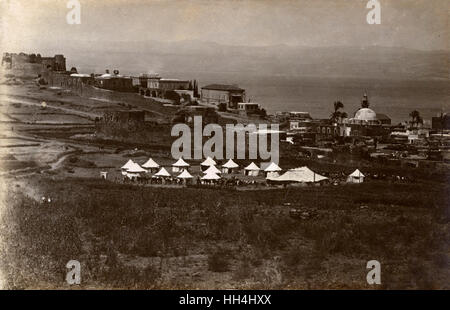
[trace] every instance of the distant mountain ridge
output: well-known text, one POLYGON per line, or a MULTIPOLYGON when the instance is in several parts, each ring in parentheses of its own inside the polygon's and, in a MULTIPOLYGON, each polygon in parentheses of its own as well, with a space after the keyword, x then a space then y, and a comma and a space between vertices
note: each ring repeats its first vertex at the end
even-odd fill
POLYGON ((446 79, 450 78, 449 69, 450 51, 423 51, 403 48, 387 47, 301 47, 285 45, 267 46, 238 46, 224 45, 212 42, 194 41, 162 42, 149 40, 132 42, 108 42, 70 41, 60 42, 56 45, 50 43, 45 45, 54 53, 63 53, 67 56, 69 64, 88 70, 102 70, 114 66, 130 73, 149 72, 232 72, 244 74, 295 76, 335 77, 375 78, 388 79, 446 79))

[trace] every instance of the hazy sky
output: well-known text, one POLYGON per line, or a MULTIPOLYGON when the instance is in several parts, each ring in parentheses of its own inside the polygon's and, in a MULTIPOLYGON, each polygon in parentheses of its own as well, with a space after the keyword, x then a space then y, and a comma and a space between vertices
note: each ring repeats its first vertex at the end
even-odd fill
POLYGON ((66 21, 67 7, 67 0, 0 0, 1 36, 3 50, 17 51, 41 48, 48 42, 54 42, 66 40, 123 41, 157 40, 162 41, 197 40, 212 41, 224 44, 241 45, 271 45, 282 44, 308 46, 398 46, 425 50, 442 49, 449 50, 449 0, 379 0, 381 4, 381 25, 369 25, 366 21, 368 0, 250 0, 241 1, 229 0, 225 1, 189 0, 79 0, 81 4, 81 25, 68 25, 66 21))

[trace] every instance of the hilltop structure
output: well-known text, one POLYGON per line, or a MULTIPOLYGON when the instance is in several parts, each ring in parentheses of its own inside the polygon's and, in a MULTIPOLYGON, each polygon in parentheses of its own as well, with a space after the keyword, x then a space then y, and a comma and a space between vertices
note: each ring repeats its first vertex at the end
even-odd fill
POLYGON ((39 54, 13 53, 4 53, 2 59, 2 67, 5 67, 7 69, 22 69, 33 64, 34 65, 46 70, 60 72, 66 71, 66 59, 64 55, 58 54, 52 57, 43 57, 39 54))

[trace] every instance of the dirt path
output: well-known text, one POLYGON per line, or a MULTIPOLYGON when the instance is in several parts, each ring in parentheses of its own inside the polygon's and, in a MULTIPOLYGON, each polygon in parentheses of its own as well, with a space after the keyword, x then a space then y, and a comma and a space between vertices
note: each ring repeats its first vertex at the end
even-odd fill
MULTIPOLYGON (((101 115, 97 113, 90 112, 86 112, 74 109, 56 106, 47 103, 47 107, 50 108, 55 109, 66 112, 72 114, 90 118, 90 119, 95 120, 96 117, 101 117, 101 115)), ((25 99, 21 99, 19 100, 11 98, 13 96, 10 96, 0 95, 0 101, 6 102, 12 104, 22 104, 32 106, 41 107, 41 104, 39 102, 35 102, 25 99)))

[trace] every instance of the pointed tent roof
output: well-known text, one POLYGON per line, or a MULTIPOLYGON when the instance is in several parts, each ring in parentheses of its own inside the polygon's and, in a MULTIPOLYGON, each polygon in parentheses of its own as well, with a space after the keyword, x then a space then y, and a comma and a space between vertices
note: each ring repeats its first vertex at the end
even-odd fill
POLYGON ((212 158, 208 156, 205 161, 204 160, 201 164, 201 166, 215 166, 216 164, 216 163, 212 158))
POLYGON ((212 172, 206 174, 200 179, 205 180, 217 180, 221 178, 221 177, 216 174, 212 172))
POLYGON ((221 171, 213 165, 211 166, 203 172, 206 174, 210 173, 219 174, 221 173, 221 171))
POLYGON ((147 162, 146 162, 141 166, 144 168, 158 168, 161 166, 155 162, 152 158, 149 158, 147 162))
POLYGON ((134 162, 130 159, 126 162, 127 163, 120 168, 123 169, 127 170, 131 167, 133 166, 134 162))
POLYGON ((222 165, 222 167, 227 168, 237 168, 240 166, 231 159, 229 159, 226 163, 222 165))
POLYGON ((283 170, 276 164, 277 163, 271 162, 269 166, 263 171, 268 172, 275 172, 283 170))
POLYGON ((186 179, 193 178, 193 177, 185 168, 182 173, 177 176, 177 178, 186 179))
POLYGON ((132 173, 136 173, 147 172, 146 170, 142 168, 139 164, 133 162, 127 170, 127 172, 132 173))
POLYGON ((356 169, 353 173, 348 176, 352 177, 365 177, 365 175, 358 169, 356 169))
POLYGON ((253 162, 252 163, 248 165, 248 166, 243 169, 247 170, 258 170, 259 172, 260 168, 253 162))
POLYGON ((169 177, 171 176, 169 172, 163 167, 153 176, 157 177, 160 176, 165 177, 169 177))
POLYGON ((187 167, 191 166, 187 163, 180 157, 177 162, 176 162, 173 164, 171 165, 174 167, 187 167))
POLYGON ((306 167, 297 168, 288 170, 287 172, 282 175, 278 177, 271 177, 267 178, 268 180, 284 182, 307 182, 305 183, 314 182, 318 182, 323 180, 328 179, 328 178, 318 174, 314 172, 307 167, 305 166, 306 167))

